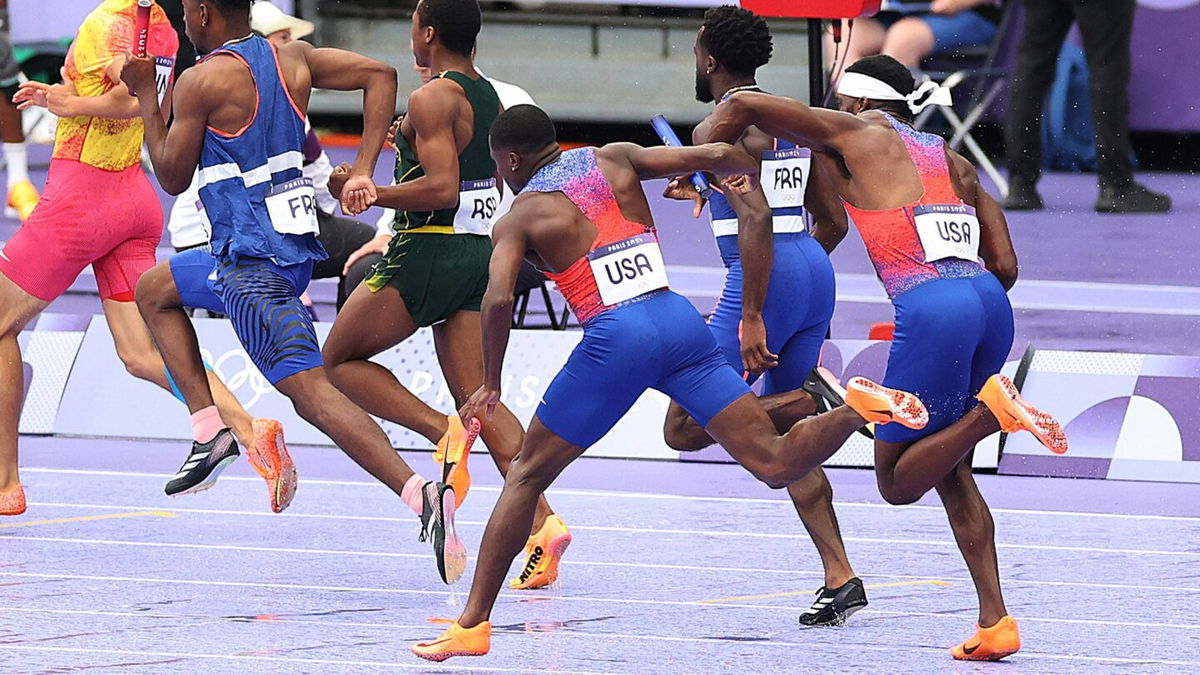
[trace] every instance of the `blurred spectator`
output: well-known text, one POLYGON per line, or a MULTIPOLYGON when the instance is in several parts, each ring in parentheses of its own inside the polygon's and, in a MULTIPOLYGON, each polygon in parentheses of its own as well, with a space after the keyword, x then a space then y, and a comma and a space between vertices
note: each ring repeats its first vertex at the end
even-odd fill
MULTIPOLYGON (((851 30, 844 30, 841 48, 846 54, 844 63, 849 64, 867 56, 886 53, 910 68, 916 69, 924 59, 932 55, 966 47, 989 44, 995 36, 1001 12, 995 0, 936 0, 919 3, 883 0, 881 12, 872 17, 855 19, 851 30)), ((826 35, 827 56, 832 57, 834 46, 831 35, 826 35)))
POLYGON ((1127 89, 1130 80, 1131 58, 1130 48, 1135 0, 1024 0, 1025 22, 1010 93, 1005 132, 1010 172, 1010 189, 1003 206, 1010 210, 1037 210, 1044 206, 1036 187, 1041 168, 1041 142, 1040 125, 1043 100, 1055 77, 1056 64, 1062 44, 1073 22, 1078 22, 1088 65, 1090 94, 1099 166, 1099 196, 1094 208, 1101 212, 1165 212, 1171 209, 1170 196, 1151 191, 1133 181, 1133 151, 1129 139, 1129 98, 1127 89))

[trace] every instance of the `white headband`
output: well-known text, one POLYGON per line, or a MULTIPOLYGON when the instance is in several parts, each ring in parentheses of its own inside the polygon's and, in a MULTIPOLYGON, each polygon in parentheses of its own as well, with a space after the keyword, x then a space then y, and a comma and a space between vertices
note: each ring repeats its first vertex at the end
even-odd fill
POLYGON ((906 101, 914 114, 920 112, 930 105, 948 106, 952 104, 952 98, 949 90, 932 81, 927 81, 907 96, 901 94, 891 86, 881 80, 862 73, 846 72, 842 76, 836 93, 856 98, 865 98, 878 101, 906 101))

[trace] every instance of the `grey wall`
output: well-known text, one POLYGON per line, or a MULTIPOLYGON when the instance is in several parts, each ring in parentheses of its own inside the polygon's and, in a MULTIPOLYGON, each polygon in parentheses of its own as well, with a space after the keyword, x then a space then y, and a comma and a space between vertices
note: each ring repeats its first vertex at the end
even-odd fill
MULTIPOLYGON (((694 101, 694 60, 692 48, 698 21, 629 19, 601 17, 554 17, 554 23, 528 24, 529 14, 486 15, 479 43, 477 63, 489 76, 522 86, 556 119, 567 121, 642 122, 658 112, 679 123, 696 123, 706 114, 707 107, 694 101)), ((412 68, 408 22, 392 19, 337 18, 323 22, 317 42, 354 50, 388 62, 399 69, 401 99, 420 84, 412 68)), ((803 99, 807 97, 807 37, 801 23, 774 23, 775 53, 772 63, 761 71, 760 83, 771 91, 803 99)), ((360 99, 353 95, 319 91, 312 100, 314 113, 355 113, 361 110, 360 99)))

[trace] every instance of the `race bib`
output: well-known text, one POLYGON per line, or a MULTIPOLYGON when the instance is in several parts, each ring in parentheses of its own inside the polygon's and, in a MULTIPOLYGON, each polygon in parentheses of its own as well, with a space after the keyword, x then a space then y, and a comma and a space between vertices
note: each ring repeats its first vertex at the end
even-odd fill
POLYGON ((649 292, 665 288, 669 285, 661 251, 653 233, 646 233, 593 250, 587 254, 602 302, 609 306, 618 304, 649 292))
POLYGON ((501 197, 494 178, 465 181, 460 182, 459 204, 453 225, 456 233, 488 235, 490 231, 492 219, 500 203, 501 197))
POLYGON ((159 106, 163 105, 168 87, 174 68, 174 59, 167 57, 155 56, 156 80, 156 89, 159 106))
POLYGON ((760 179, 768 204, 772 209, 802 207, 804 204, 805 192, 811 164, 811 151, 807 148, 793 148, 789 149, 765 151, 762 156, 760 179))
POLYGON ((925 255, 925 262, 932 262, 949 258, 956 258, 971 261, 978 261, 980 226, 973 207, 962 205, 923 205, 914 208, 914 218, 916 227, 925 255))
POLYGON ((317 218, 316 199, 312 181, 306 178, 299 178, 273 186, 265 200, 270 218, 274 229, 281 234, 292 234, 296 235, 317 234, 319 230, 317 218))

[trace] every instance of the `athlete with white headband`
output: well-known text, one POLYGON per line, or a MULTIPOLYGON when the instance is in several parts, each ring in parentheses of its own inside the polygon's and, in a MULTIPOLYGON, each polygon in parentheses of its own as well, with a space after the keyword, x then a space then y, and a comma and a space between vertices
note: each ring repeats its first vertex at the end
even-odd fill
POLYGON ((911 504, 932 488, 938 491, 977 590, 980 606, 977 634, 950 650, 955 659, 997 660, 1020 650, 1017 623, 1007 614, 1000 587, 992 517, 972 477, 970 460, 975 443, 999 431, 1029 430, 1054 453, 1065 453, 1068 444, 1058 421, 1023 401, 1013 384, 1000 373, 1014 342, 1013 314, 1005 291, 1017 281, 1017 262, 1002 209, 980 184, 975 168, 937 136, 914 130, 911 115, 928 105, 948 102, 948 94, 934 85, 916 88, 911 71, 889 56, 873 56, 852 64, 842 79, 837 94, 839 111, 813 109, 789 98, 740 91, 718 107, 711 117, 710 141, 735 141, 750 125, 833 159, 832 183, 862 237, 879 276, 895 307, 896 328, 883 385, 916 393, 928 406, 931 422, 922 430, 885 426, 877 429, 875 453, 878 486, 890 504, 911 504))

